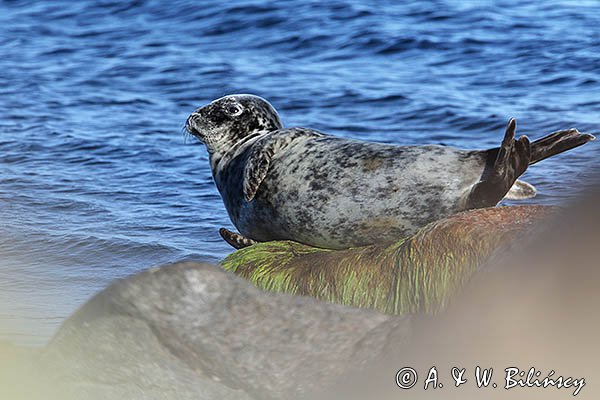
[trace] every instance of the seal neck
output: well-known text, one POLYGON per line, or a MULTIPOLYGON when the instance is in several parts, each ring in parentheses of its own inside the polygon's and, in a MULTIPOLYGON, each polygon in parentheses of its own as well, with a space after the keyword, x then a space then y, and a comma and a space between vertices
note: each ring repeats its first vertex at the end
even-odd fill
POLYGON ((212 152, 209 148, 209 159, 211 168, 214 172, 218 166, 227 163, 266 134, 270 133, 270 131, 265 130, 253 133, 241 139, 231 146, 223 145, 213 147, 212 152))

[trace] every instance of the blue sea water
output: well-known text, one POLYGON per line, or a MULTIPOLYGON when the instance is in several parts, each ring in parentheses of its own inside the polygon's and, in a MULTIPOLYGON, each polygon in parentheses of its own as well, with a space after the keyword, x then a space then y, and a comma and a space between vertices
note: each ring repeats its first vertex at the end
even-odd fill
MULTIPOLYGON (((596 133, 600 130, 600 1, 473 1, 443 0, 420 2, 331 0, 327 1, 105 1, 0 1, 0 338, 37 345, 47 340, 63 319, 94 293, 115 279, 158 264, 189 258, 217 261, 232 250, 218 236, 218 227, 232 227, 212 180, 205 149, 180 131, 188 114, 198 106, 229 93, 254 93, 271 100, 287 126, 306 126, 346 137, 400 144, 444 144, 467 148, 486 148, 498 145, 509 116, 519 119, 518 132, 535 138, 555 130, 572 127, 596 133)), ((525 177, 541 192, 534 202, 560 204, 589 184, 599 165, 600 147, 595 143, 532 167, 525 177)))

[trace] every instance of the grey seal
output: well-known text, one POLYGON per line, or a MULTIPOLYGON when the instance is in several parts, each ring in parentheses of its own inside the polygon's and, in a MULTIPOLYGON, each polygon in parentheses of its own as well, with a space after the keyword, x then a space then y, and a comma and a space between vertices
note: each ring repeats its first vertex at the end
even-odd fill
POLYGON ((339 249, 376 243, 385 243, 411 234, 428 223, 463 210, 495 206, 504 198, 527 167, 544 159, 586 143, 595 137, 573 129, 561 130, 532 142, 525 136, 515 139, 516 120, 510 119, 500 147, 486 150, 466 150, 440 145, 402 146, 347 139, 325 134, 315 130, 301 127, 284 128, 276 111, 266 99, 253 95, 239 94, 222 97, 198 109, 187 118, 185 129, 204 143, 208 151, 213 177, 231 220, 242 235, 222 230, 225 239, 232 245, 242 247, 258 241, 292 240, 318 247, 339 249))

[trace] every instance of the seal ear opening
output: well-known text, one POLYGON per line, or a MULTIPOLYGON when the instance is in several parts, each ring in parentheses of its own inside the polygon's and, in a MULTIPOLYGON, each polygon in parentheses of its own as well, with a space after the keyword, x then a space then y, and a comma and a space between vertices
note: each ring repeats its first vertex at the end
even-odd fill
POLYGON ((522 200, 534 198, 536 196, 537 192, 536 188, 532 185, 524 181, 516 180, 513 185, 503 199, 512 200, 522 200))

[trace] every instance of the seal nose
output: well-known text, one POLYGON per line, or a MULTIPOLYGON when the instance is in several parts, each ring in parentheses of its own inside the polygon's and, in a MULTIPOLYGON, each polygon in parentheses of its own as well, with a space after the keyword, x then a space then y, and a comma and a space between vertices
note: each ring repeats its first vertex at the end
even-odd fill
POLYGON ((188 117, 186 121, 185 126, 186 130, 191 133, 193 128, 192 122, 193 123, 197 123, 200 116, 197 110, 191 114, 188 117))

